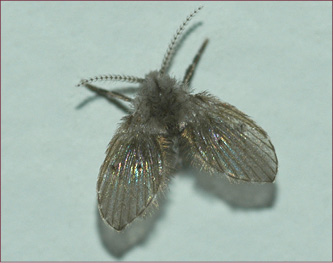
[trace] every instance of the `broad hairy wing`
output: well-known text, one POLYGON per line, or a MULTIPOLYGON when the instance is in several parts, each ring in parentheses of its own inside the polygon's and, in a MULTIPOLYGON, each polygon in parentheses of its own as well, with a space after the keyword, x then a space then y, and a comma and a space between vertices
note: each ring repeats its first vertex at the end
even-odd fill
POLYGON ((255 182, 273 182, 277 173, 278 163, 274 147, 265 131, 260 127, 246 115, 231 105, 221 102, 216 98, 206 93, 195 94, 191 99, 191 104, 193 112, 193 117, 189 121, 182 132, 180 140, 180 151, 186 163, 201 170, 214 173, 223 173, 233 179, 255 182))
POLYGON ((143 213, 152 203, 157 194, 165 187, 168 180, 168 176, 173 168, 174 162, 174 155, 171 149, 171 142, 161 135, 155 134, 145 134, 140 131, 130 130, 125 122, 118 131, 111 141, 107 150, 105 160, 101 167, 97 184, 98 206, 101 216, 107 224, 119 231, 143 213))

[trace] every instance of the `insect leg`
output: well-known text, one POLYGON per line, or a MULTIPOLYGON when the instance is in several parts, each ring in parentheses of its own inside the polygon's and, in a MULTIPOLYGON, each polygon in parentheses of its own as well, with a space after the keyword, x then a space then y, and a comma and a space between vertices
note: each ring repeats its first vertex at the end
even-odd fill
POLYGON ((192 77, 198 63, 207 45, 209 40, 207 39, 206 39, 201 46, 199 50, 193 60, 192 63, 187 69, 185 73, 185 75, 183 79, 183 83, 190 83, 192 77))
POLYGON ((92 91, 96 92, 98 94, 108 98, 114 98, 122 100, 128 102, 132 102, 132 99, 124 95, 117 92, 105 90, 106 89, 102 89, 90 84, 85 84, 86 87, 92 91))

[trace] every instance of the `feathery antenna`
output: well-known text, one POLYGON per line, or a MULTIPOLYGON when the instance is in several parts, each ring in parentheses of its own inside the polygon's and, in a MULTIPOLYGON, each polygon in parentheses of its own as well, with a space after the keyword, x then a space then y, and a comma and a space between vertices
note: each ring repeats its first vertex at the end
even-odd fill
POLYGON ((189 22, 203 7, 204 6, 200 6, 200 7, 193 11, 180 26, 177 31, 169 45, 164 57, 161 67, 160 72, 162 75, 166 72, 166 70, 170 63, 170 60, 173 54, 175 46, 179 37, 183 32, 186 26, 189 22))
POLYGON ((109 74, 107 75, 102 75, 93 77, 86 79, 81 80, 79 84, 76 85, 77 87, 87 85, 85 84, 90 84, 94 82, 101 81, 118 81, 134 83, 141 83, 145 80, 144 79, 132 76, 116 75, 109 74))

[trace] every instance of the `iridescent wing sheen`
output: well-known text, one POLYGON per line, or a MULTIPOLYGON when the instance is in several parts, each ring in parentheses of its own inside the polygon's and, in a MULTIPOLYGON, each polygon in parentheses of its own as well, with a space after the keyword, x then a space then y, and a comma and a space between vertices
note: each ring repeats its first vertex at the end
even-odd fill
POLYGON ((98 205, 101 216, 107 224, 119 231, 143 213, 152 203, 158 194, 165 186, 168 180, 168 176, 173 168, 174 159, 174 155, 171 149, 171 142, 162 135, 150 134, 144 134, 139 131, 135 132, 129 130, 126 124, 122 126, 111 141, 106 153, 106 158, 101 167, 97 183, 98 205))
POLYGON ((201 170, 214 173, 223 173, 233 179, 255 182, 273 182, 277 173, 278 163, 274 147, 270 141, 265 131, 260 127, 246 115, 231 105, 221 102, 216 98, 206 93, 201 93, 192 96, 191 101, 193 112, 193 116, 189 116, 189 121, 182 132, 180 140, 180 150, 185 162, 201 170))

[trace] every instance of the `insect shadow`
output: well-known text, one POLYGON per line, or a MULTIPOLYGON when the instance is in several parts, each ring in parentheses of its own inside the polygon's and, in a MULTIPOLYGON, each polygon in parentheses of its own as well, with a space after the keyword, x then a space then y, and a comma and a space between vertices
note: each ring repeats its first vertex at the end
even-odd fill
POLYGON ((103 246, 110 254, 120 260, 129 251, 134 247, 142 245, 147 241, 149 236, 153 234, 155 229, 156 223, 159 219, 164 217, 165 209, 168 204, 168 200, 161 195, 158 199, 158 208, 154 207, 149 211, 146 216, 135 221, 123 231, 121 233, 114 230, 103 221, 99 213, 98 209, 96 209, 96 217, 97 227, 101 240, 103 246))
POLYGON ((196 182, 195 186, 199 192, 203 193, 204 195, 216 197, 222 200, 232 208, 241 210, 262 209, 272 208, 274 206, 277 195, 277 184, 248 183, 240 181, 232 182, 226 177, 219 174, 212 174, 208 175, 189 168, 185 168, 183 173, 180 173, 187 177, 195 178, 196 182))
MULTIPOLYGON (((97 95, 90 96, 84 100, 76 106, 76 110, 79 110, 86 106, 90 103, 97 99, 99 99, 103 97, 106 99, 117 108, 121 110, 125 113, 129 113, 130 111, 129 107, 128 107, 123 103, 120 101, 116 99, 111 97, 107 97, 106 94, 101 94, 98 90, 98 88, 94 85, 90 84, 85 86, 95 93, 97 95)), ((135 93, 137 93, 136 92, 138 88, 136 87, 123 87, 125 88, 121 88, 122 93, 128 94, 135 93)), ((119 89, 114 89, 115 92, 119 91, 117 90, 119 89)))
MULTIPOLYGON (((195 187, 200 194, 215 198, 217 197, 226 203, 232 208, 241 210, 264 209, 271 208, 274 206, 277 194, 277 184, 267 184, 239 183, 233 183, 221 175, 207 175, 188 168, 183 168, 176 176, 190 177, 196 181, 195 187)), ((122 258, 134 247, 143 245, 154 232, 157 223, 164 215, 169 203, 167 198, 160 197, 158 201, 159 205, 158 209, 154 209, 153 213, 149 213, 146 217, 135 221, 121 233, 115 231, 105 224, 100 216, 98 209, 96 207, 96 219, 97 227, 101 240, 103 246, 110 254, 118 259, 122 258)))

